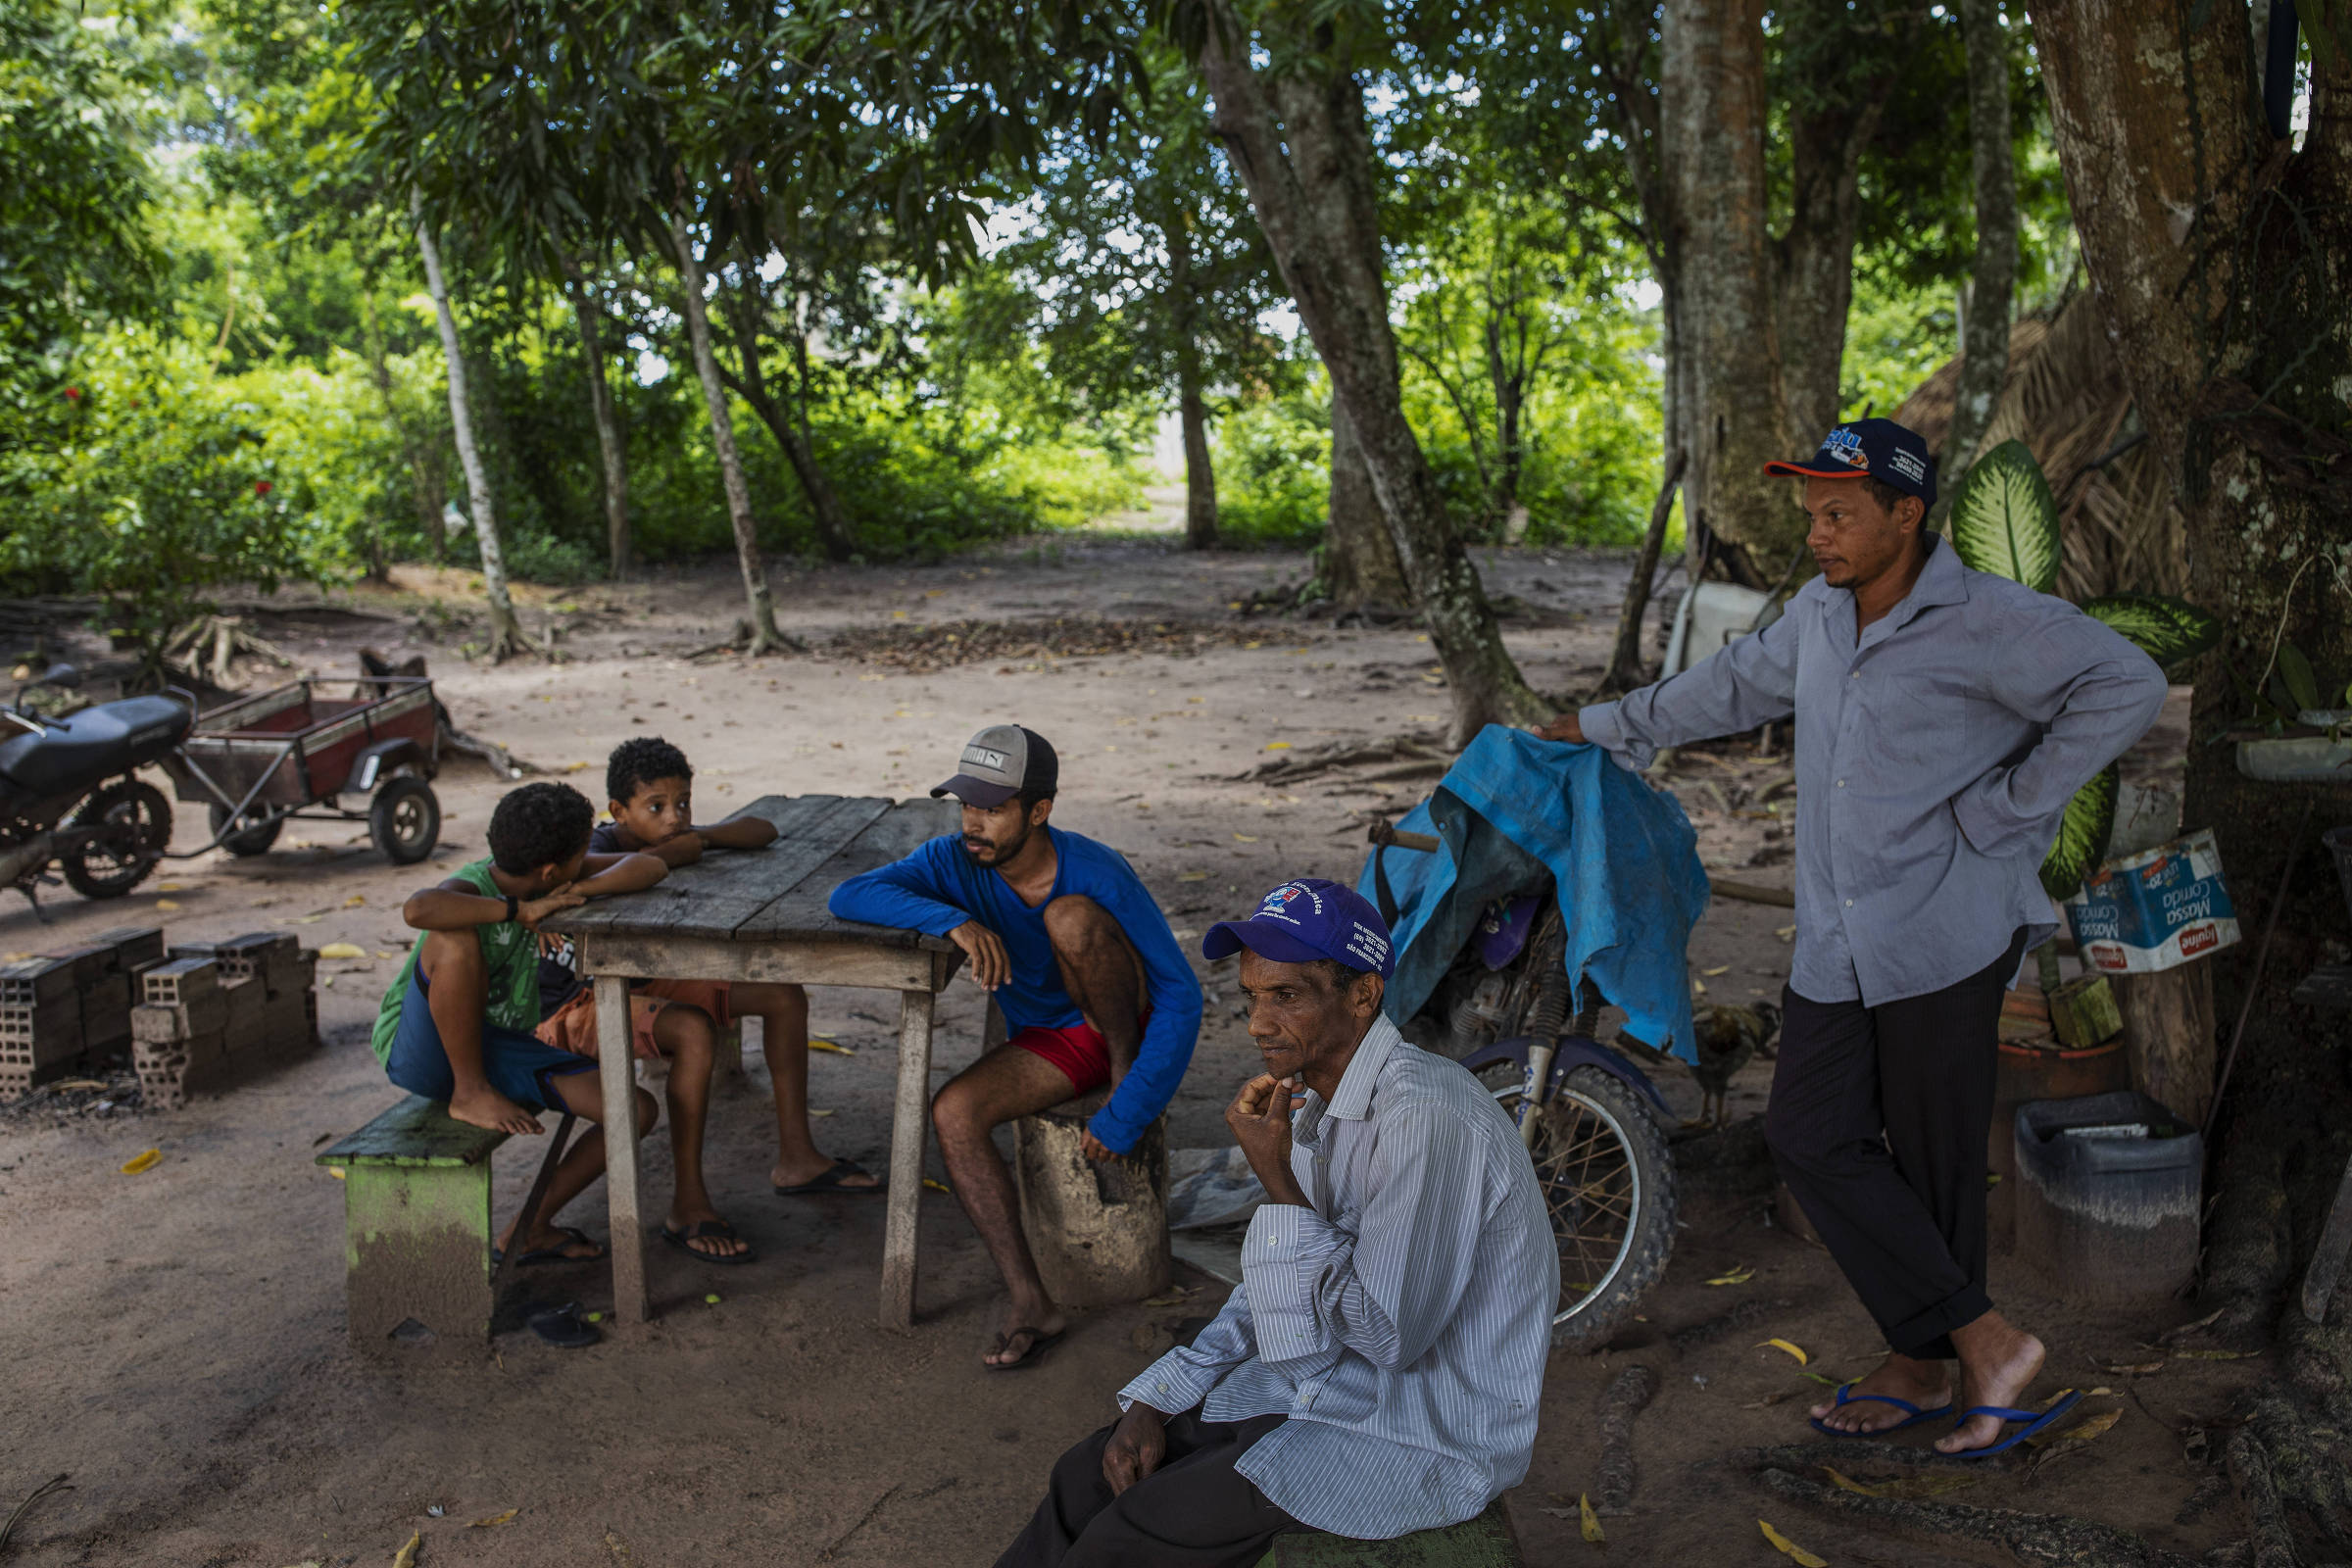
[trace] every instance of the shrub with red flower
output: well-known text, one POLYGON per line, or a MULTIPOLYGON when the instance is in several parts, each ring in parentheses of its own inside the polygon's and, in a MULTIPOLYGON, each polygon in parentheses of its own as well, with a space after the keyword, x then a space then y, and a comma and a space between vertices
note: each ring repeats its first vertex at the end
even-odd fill
POLYGON ((76 402, 80 400, 82 396, 81 388, 70 386, 64 390, 64 396, 68 401, 76 402))
POLYGON ((271 482, 268 480, 256 481, 254 491, 257 496, 265 496, 270 494, 272 488, 271 482))

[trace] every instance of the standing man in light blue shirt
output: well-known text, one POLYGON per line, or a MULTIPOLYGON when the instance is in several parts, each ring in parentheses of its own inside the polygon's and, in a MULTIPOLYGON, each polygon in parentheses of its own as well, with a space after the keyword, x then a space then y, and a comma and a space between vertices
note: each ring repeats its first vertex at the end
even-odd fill
POLYGON ((1837 1433, 1878 1432, 1961 1411, 1943 1452, 1996 1452, 2031 1433, 2002 1430, 2040 1413, 2016 1409, 2043 1361, 2043 1345, 1995 1312, 1986 1291, 1985 1187, 2000 1001, 2024 954, 2056 928, 2037 874, 2068 799, 2150 727, 2167 695, 2162 671, 2124 638, 2065 602, 1962 565, 1949 544, 1922 528, 1936 486, 1925 440, 1891 420, 1866 419, 1834 428, 1811 461, 1767 466, 1804 479, 1809 543, 1820 568, 1778 620, 1667 681, 1553 720, 1546 738, 1599 744, 1640 768, 1661 748, 1795 717, 1795 951, 1766 1132, 1779 1168, 1893 1350, 1886 1363, 1813 1410, 1816 1425, 1837 1433))
POLYGON ((1527 1473, 1558 1283, 1558 1258, 1544 1200, 1512 1120, 1464 1067, 1405 1043, 1380 1009, 1394 965, 1389 930, 1369 902, 1336 882, 1301 878, 1273 889, 1250 919, 1213 925, 1201 948, 1211 960, 1241 953, 1239 979, 1265 1072, 1243 1086, 1226 1118, 1267 1194, 1244 1240, 1242 1284, 1191 1346, 1170 1351, 1118 1393, 1124 1416, 1070 1448, 1054 1466, 1049 1494, 998 1568, 1235 1568, 1256 1562, 1276 1535, 1304 1527, 1371 1541, 1468 1520, 1527 1473))

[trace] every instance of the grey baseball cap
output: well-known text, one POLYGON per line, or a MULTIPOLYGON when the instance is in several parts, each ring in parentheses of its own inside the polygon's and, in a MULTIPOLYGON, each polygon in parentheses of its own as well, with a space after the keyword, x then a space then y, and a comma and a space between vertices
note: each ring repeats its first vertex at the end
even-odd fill
POLYGON ((962 751, 958 773, 929 792, 934 799, 951 795, 967 804, 992 809, 1024 791, 1050 799, 1056 791, 1058 769, 1057 757, 1052 745, 1034 731, 1018 725, 993 725, 975 734, 962 751))

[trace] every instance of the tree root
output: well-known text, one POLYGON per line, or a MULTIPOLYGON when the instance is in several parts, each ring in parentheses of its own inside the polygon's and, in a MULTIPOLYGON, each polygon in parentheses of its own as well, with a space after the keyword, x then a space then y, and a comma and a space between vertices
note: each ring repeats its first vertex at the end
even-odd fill
POLYGON ((195 678, 220 690, 233 690, 234 659, 239 652, 268 660, 281 667, 291 667, 296 662, 282 650, 245 627, 242 617, 206 614, 185 625, 166 643, 160 656, 165 663, 173 664, 195 678))
POLYGON ((1260 762, 1243 772, 1229 776, 1232 781, 1290 783, 1334 769, 1377 763, 1408 763, 1406 768, 1390 768, 1367 777, 1377 779, 1426 771, 1433 762, 1441 771, 1450 760, 1425 737, 1398 735, 1385 741, 1364 745, 1328 747, 1289 753, 1260 762))
POLYGON ((2128 1532, 2075 1516, 2029 1513, 2006 1509, 1869 1496, 1812 1482, 1779 1469, 1766 1469, 1757 1480, 1777 1499, 1931 1538, 1961 1538, 1998 1544, 2034 1568, 2195 1568, 2195 1560, 2155 1546, 2128 1532))
POLYGON ((1596 1512, 1606 1517, 1628 1513, 1637 1481, 1637 1469, 1631 1442, 1633 1420, 1654 1396, 1660 1383, 1658 1373, 1647 1365, 1636 1364, 1623 1368, 1604 1393, 1596 1408, 1601 1446, 1598 1474, 1596 1512))
POLYGON ((808 645, 798 637, 775 628, 772 624, 763 629, 756 627, 749 617, 738 619, 728 638, 710 643, 680 656, 688 662, 696 662, 729 652, 738 653, 749 659, 787 651, 803 654, 809 653, 808 645))
POLYGON ((1802 1470, 1833 1464, 1842 1470, 1914 1469, 1963 1470, 1981 1474, 2012 1468, 1995 1460, 1942 1453, 1930 1446, 1897 1444, 1865 1437, 1847 1437, 1736 1450, 1726 1457, 1730 1463, 1743 1469, 1758 1471, 1788 1467, 1802 1470))

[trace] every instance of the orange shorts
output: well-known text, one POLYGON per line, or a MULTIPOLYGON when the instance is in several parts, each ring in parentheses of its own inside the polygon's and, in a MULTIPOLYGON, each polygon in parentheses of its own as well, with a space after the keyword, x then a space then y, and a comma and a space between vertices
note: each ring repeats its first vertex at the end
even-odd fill
MULTIPOLYGON (((729 1004, 729 983, 684 980, 657 980, 630 989, 631 1049, 637 1057, 650 1058, 662 1054, 655 1037, 656 1022, 663 1008, 683 1004, 702 1008, 722 1032, 734 1021, 729 1004)), ((546 1045, 592 1058, 598 1055, 597 1022, 593 987, 583 987, 567 1004, 538 1026, 534 1036, 546 1045)))

